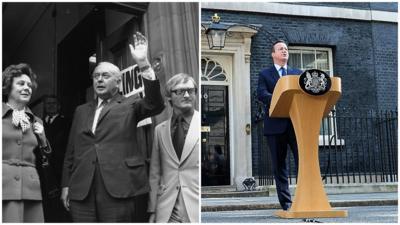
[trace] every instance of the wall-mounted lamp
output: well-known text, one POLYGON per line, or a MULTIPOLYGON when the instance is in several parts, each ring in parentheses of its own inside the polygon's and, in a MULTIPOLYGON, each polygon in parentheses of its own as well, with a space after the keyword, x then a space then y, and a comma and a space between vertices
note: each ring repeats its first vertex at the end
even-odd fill
POLYGON ((208 42, 208 43, 210 49, 214 49, 221 50, 225 45, 226 34, 229 27, 228 25, 220 23, 220 17, 219 17, 216 12, 212 18, 212 22, 208 27, 205 32, 208 42))
MULTIPOLYGON (((202 22, 202 25, 205 29, 205 34, 207 38, 209 49, 218 50, 222 50, 225 46, 225 42, 227 35, 229 38, 230 34, 229 28, 230 29, 234 27, 243 27, 252 29, 257 31, 258 33, 261 29, 262 25, 258 24, 250 24, 230 23, 220 22, 221 17, 216 13, 212 16, 212 21, 210 22, 202 22)), ((267 31, 263 31, 268 34, 268 40, 269 38, 272 43, 271 39, 274 39, 279 40, 272 35, 272 34, 267 31)))

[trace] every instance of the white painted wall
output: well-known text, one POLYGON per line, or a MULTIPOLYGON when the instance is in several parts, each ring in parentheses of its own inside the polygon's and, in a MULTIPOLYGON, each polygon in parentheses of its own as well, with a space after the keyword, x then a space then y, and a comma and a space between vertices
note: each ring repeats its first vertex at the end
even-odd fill
POLYGON ((202 8, 211 9, 225 10, 238 11, 253 12, 286 15, 297 16, 312 17, 333 18, 348 19, 373 21, 392 22, 398 23, 398 12, 393 12, 374 10, 367 10, 343 8, 336 7, 318 6, 302 5, 279 3, 248 2, 229 3, 223 2, 202 2, 201 4, 202 8))

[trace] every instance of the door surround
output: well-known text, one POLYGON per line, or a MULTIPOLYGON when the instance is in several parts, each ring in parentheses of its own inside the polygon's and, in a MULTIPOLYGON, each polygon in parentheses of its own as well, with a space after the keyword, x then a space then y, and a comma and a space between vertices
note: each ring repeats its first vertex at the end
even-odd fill
POLYGON ((229 99, 229 116, 230 152, 231 184, 238 190, 244 190, 242 183, 245 178, 252 177, 252 168, 251 133, 246 133, 246 125, 251 125, 251 97, 250 74, 251 39, 257 32, 257 30, 243 26, 236 26, 229 29, 229 35, 226 39, 225 46, 222 50, 210 50, 208 46, 207 39, 204 34, 205 28, 202 26, 201 45, 201 50, 202 56, 223 55, 228 55, 232 56, 232 71, 228 89, 229 99))

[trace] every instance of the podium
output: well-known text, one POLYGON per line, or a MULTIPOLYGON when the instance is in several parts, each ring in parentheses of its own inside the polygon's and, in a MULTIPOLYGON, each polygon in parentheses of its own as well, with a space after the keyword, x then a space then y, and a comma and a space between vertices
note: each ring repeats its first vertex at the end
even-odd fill
POLYGON ((318 148, 320 125, 323 117, 327 116, 334 105, 340 97, 341 93, 341 80, 337 77, 331 77, 331 87, 329 91, 322 95, 310 95, 303 91, 299 84, 299 76, 286 75, 280 78, 275 87, 270 107, 270 117, 281 117, 285 118, 290 117, 295 131, 297 141, 299 157, 298 179, 294 198, 291 207, 288 211, 279 210, 274 214, 282 218, 314 218, 347 217, 347 211, 343 210, 334 210, 330 205, 321 178, 318 154, 318 148))

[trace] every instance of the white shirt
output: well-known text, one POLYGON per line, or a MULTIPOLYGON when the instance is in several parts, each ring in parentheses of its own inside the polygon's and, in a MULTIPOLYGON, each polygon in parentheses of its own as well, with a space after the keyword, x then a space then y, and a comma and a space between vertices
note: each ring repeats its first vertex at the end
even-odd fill
POLYGON ((92 128, 92 133, 95 134, 95 129, 96 131, 97 124, 99 117, 100 114, 104 106, 105 105, 102 105, 103 100, 100 98, 98 98, 98 104, 96 109, 94 118, 92 128))
MULTIPOLYGON (((281 68, 283 67, 277 64, 274 64, 275 67, 278 72, 279 75, 282 76, 282 71, 281 68)), ((287 64, 283 66, 285 69, 287 74, 287 64)))
POLYGON ((51 124, 52 124, 55 119, 56 118, 60 115, 58 114, 51 116, 51 120, 49 115, 48 114, 45 118, 46 123, 51 124))
POLYGON ((140 72, 140 74, 141 74, 143 78, 150 80, 156 80, 155 72, 154 71, 152 67, 150 66, 149 68, 145 70, 140 72))

